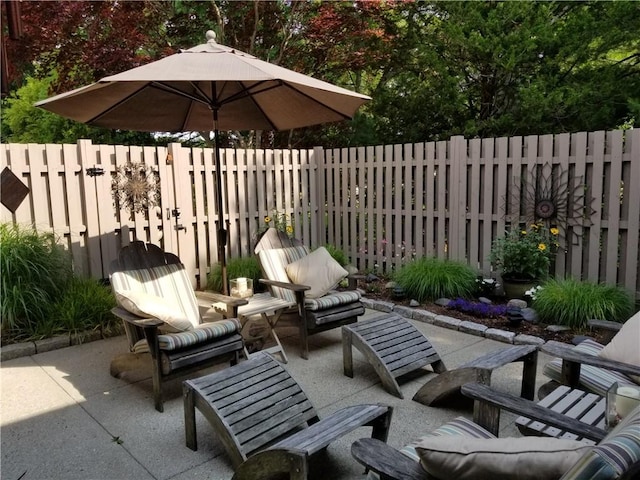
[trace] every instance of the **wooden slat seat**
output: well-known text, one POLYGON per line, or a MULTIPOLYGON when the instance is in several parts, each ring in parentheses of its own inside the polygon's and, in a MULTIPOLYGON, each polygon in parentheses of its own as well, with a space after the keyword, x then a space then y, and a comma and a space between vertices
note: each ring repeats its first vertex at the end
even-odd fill
POLYGON ((335 440, 362 426, 373 426, 372 437, 386 441, 392 411, 391 407, 376 404, 350 406, 320 420, 313 406, 298 383, 290 375, 283 366, 268 354, 258 354, 252 358, 233 367, 196 379, 183 382, 184 397, 186 445, 193 450, 197 450, 197 439, 195 421, 196 408, 208 419, 231 458, 234 468, 238 466, 255 452, 269 448, 280 450, 298 450, 309 456, 325 448, 335 440))
POLYGON ((429 406, 435 405, 452 396, 460 393, 460 388, 466 383, 475 382, 490 386, 492 373, 495 369, 516 361, 523 361, 523 374, 521 396, 533 401, 535 393, 535 381, 537 365, 537 347, 533 345, 519 345, 493 351, 455 369, 447 371, 436 377, 429 379, 414 395, 413 400, 429 406))
POLYGON ((373 367, 380 378, 385 389, 400 398, 404 398, 396 379, 401 376, 419 369, 430 364, 436 373, 445 372, 446 368, 439 355, 426 337, 405 319, 397 315, 389 314, 370 320, 347 326, 342 326, 343 344, 343 360, 344 374, 352 378, 353 372, 352 346, 358 349, 373 367))

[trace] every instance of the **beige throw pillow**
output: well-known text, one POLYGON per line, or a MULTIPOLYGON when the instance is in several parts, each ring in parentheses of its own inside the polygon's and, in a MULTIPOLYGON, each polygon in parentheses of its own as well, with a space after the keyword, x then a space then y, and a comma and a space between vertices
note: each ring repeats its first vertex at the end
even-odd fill
POLYGON ((430 474, 441 480, 447 479, 464 480, 468 479, 481 480, 485 479, 492 480, 510 479, 529 480, 558 479, 592 447, 580 441, 538 437, 534 437, 483 439, 459 436, 432 436, 421 439, 415 446, 420 457, 423 468, 430 474))
MULTIPOLYGON (((599 357, 607 359, 622 362, 640 367, 640 311, 625 322, 621 329, 600 352, 599 357)), ((638 383, 640 383, 640 376, 630 376, 638 383)))
POLYGON ((156 318, 165 322, 165 325, 161 326, 160 330, 167 333, 176 333, 191 330, 193 326, 184 313, 160 297, 143 292, 127 290, 124 290, 115 292, 116 300, 121 307, 133 314, 145 318, 156 318))
POLYGON ((335 287, 348 273, 329 253, 324 247, 320 247, 308 255, 286 266, 286 272, 292 283, 309 286, 312 288, 305 292, 305 296, 311 298, 319 298, 335 287))

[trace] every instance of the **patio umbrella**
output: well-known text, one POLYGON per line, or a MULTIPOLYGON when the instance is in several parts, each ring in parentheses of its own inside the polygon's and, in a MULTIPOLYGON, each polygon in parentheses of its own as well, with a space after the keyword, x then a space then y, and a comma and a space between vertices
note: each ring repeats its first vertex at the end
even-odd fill
POLYGON ((218 219, 218 258, 221 265, 225 294, 227 290, 224 217, 218 130, 286 130, 353 118, 356 109, 371 98, 264 61, 246 53, 215 43, 215 32, 207 31, 207 43, 100 80, 90 85, 37 102, 36 106, 86 124, 114 129, 157 132, 214 131, 215 145, 216 182, 215 190, 218 219))

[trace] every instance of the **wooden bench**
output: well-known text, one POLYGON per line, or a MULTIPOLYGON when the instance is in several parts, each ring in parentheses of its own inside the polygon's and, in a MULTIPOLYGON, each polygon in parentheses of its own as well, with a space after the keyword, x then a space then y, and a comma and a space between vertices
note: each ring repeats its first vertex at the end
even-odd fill
POLYGON ((453 370, 449 370, 427 381, 414 395, 413 400, 429 406, 437 404, 447 398, 460 393, 460 387, 466 383, 478 383, 490 386, 492 373, 495 369, 516 361, 523 361, 521 396, 533 401, 535 393, 535 383, 537 364, 537 347, 533 345, 519 345, 491 352, 453 370))
POLYGON ((381 380, 383 387, 390 393, 400 398, 404 398, 396 379, 401 376, 421 368, 427 365, 431 365, 435 373, 440 373, 446 371, 446 367, 427 338, 405 319, 395 314, 388 314, 383 316, 351 325, 342 327, 343 357, 343 369, 346 376, 353 378, 353 367, 352 346, 358 349, 372 366, 381 380))
POLYGON ((386 442, 392 411, 391 407, 378 404, 365 404, 346 407, 321 420, 300 386, 278 362, 267 354, 258 354, 251 359, 235 366, 203 377, 183 382, 186 445, 193 450, 197 449, 195 414, 196 408, 208 419, 230 457, 235 468, 257 451, 267 449, 285 450, 289 449, 304 453, 305 458, 325 448, 335 440, 362 426, 373 426, 372 437, 386 442))

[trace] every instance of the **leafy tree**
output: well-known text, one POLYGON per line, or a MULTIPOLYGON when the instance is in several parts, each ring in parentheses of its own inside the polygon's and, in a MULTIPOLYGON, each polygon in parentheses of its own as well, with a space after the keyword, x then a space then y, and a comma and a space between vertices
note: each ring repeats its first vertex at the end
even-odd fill
POLYGON ((36 79, 29 77, 24 86, 20 88, 10 97, 3 100, 2 127, 2 143, 75 143, 79 138, 90 139, 95 143, 102 144, 120 144, 153 145, 159 142, 164 143, 147 133, 104 129, 89 126, 60 116, 36 107, 34 103, 47 97, 48 90, 53 78, 36 79))

